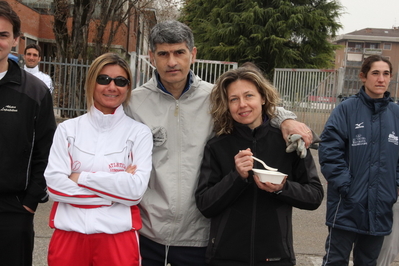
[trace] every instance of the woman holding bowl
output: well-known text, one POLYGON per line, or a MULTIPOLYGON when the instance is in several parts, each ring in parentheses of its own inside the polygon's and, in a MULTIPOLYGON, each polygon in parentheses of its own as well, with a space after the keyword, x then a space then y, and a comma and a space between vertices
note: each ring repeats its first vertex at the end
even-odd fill
MULTIPOLYGON (((198 187, 196 193, 196 202, 199 209, 205 217, 211 218, 211 228, 207 253, 207 262, 211 265, 247 266, 252 265, 295 265, 292 230, 292 207, 310 210, 317 209, 323 200, 323 191, 312 156, 309 151, 303 160, 295 153, 286 153, 286 144, 279 129, 271 127, 269 123, 279 100, 277 92, 254 65, 248 65, 224 73, 217 81, 211 95, 211 113, 214 119, 215 137, 208 142, 205 148, 198 187), (261 159, 268 165, 287 175, 281 184, 262 183, 253 172, 254 161, 251 155, 261 159)), ((261 164, 256 162, 256 168, 262 168, 261 164)))

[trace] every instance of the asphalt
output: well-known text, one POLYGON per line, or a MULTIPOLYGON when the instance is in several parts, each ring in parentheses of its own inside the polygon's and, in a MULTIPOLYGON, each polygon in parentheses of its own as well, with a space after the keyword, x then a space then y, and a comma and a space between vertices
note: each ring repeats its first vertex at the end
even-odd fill
MULTIPOLYGON (((325 199, 318 209, 313 211, 309 211, 294 209, 293 216, 294 247, 297 260, 297 266, 321 266, 324 253, 324 245, 327 234, 327 228, 325 225, 325 216, 326 208, 325 199)), ((33 266, 48 266, 46 261, 48 246, 53 230, 48 227, 48 219, 52 204, 51 200, 49 203, 41 204, 38 209, 35 216, 35 247, 33 257, 33 266)), ((326 189, 326 184, 325 180, 321 174, 319 168, 317 152, 313 149, 312 152, 318 168, 321 180, 325 189, 326 189)), ((399 266, 399 257, 390 266, 399 266)))

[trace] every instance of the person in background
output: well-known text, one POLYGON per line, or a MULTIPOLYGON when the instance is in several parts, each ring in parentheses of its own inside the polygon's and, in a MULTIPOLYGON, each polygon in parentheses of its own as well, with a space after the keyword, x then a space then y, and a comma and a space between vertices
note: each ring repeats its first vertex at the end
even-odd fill
POLYGON ((18 64, 19 64, 19 62, 18 57, 11 53, 9 53, 8 56, 8 58, 14 61, 18 64))
POLYGON ((206 257, 208 265, 223 265, 236 266, 259 265, 270 261, 274 265, 296 265, 293 246, 292 223, 292 207, 310 210, 317 209, 323 200, 323 189, 318 176, 316 167, 310 152, 302 159, 294 153, 286 153, 286 145, 280 130, 270 125, 270 118, 274 117, 275 109, 279 100, 277 91, 260 73, 251 67, 242 67, 226 72, 219 77, 210 96, 211 110, 216 136, 209 141, 205 147, 198 186, 195 195, 197 206, 204 216, 211 219, 211 227, 206 257), (286 175, 281 185, 268 182, 262 183, 257 175, 253 173, 254 163, 253 155, 286 175))
MULTIPOLYGON (((168 263, 172 265, 205 265, 205 254, 209 232, 209 221, 201 214, 196 206, 194 194, 197 187, 201 161, 205 144, 213 136, 213 122, 209 112, 209 96, 213 85, 202 80, 191 71, 190 67, 196 58, 197 50, 194 46, 194 40, 192 30, 186 25, 177 21, 166 21, 156 25, 150 32, 150 61, 156 68, 151 79, 140 87, 133 90, 126 113, 135 119, 149 126, 153 134, 154 147, 153 152, 153 168, 148 188, 139 206, 141 211, 143 222, 143 227, 140 231, 140 247, 144 266, 161 265, 168 263)), ((291 112, 280 109, 280 113, 274 118, 275 126, 281 126, 285 137, 292 134, 302 134, 307 146, 312 142, 312 133, 305 124, 292 120, 297 117, 291 112)))
POLYGON ((0 97, 0 157, 1 161, 0 168, 0 264, 10 266, 31 266, 34 243, 34 228, 33 224, 34 214, 39 203, 45 203, 48 199, 46 184, 43 174, 46 167, 50 148, 56 126, 53 109, 52 99, 49 91, 43 83, 21 69, 16 62, 8 58, 11 49, 16 46, 19 40, 21 23, 18 16, 6 1, 0 1, 0 97))
POLYGON ((394 204, 393 209, 393 221, 392 230, 391 234, 388 235, 384 237, 383 245, 382 245, 380 253, 377 260, 377 266, 389 266, 396 258, 399 253, 399 201, 398 201, 394 204))
POLYGON ((24 51, 24 62, 25 60, 24 70, 32 74, 41 80, 46 84, 52 94, 53 88, 54 90, 53 84, 51 78, 48 74, 46 74, 39 70, 39 63, 41 60, 41 49, 39 45, 35 44, 29 44, 31 45, 27 45, 24 51))
POLYGON ((392 220, 392 206, 396 202, 398 194, 397 189, 399 185, 399 106, 393 102, 387 90, 392 76, 392 66, 390 61, 378 55, 374 55, 365 59, 361 67, 359 76, 363 85, 358 93, 348 98, 337 106, 331 114, 321 135, 321 142, 319 148, 319 160, 322 172, 328 183, 327 192, 327 207, 326 222, 329 232, 325 245, 326 253, 323 259, 323 265, 348 265, 350 253, 353 247, 353 257, 354 265, 375 265, 385 236, 391 234, 392 220))
POLYGON ((139 247, 138 232, 142 224, 138 205, 147 187, 151 169, 152 135, 148 127, 126 116, 123 106, 128 100, 131 93, 130 84, 132 76, 129 66, 120 56, 112 53, 106 53, 95 59, 89 68, 85 84, 88 113, 76 118, 65 121, 58 126, 50 153, 48 166, 45 172, 49 193, 54 202, 50 217, 50 227, 55 229, 49 246, 48 266, 93 265, 141 265, 139 247))

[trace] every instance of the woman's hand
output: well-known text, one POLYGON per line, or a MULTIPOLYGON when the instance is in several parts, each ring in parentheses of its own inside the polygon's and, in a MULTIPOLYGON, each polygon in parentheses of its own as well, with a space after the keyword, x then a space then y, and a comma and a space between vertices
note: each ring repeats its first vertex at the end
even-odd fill
POLYGON ((69 177, 69 179, 70 179, 76 183, 78 183, 78 180, 80 176, 80 173, 74 173, 76 172, 72 173, 69 177))
POLYGON ((253 154, 249 148, 245 149, 247 150, 243 150, 239 151, 239 153, 235 155, 234 159, 235 161, 236 170, 240 175, 243 178, 248 178, 249 174, 248 175, 248 171, 252 170, 253 166, 253 160, 251 156, 253 155, 253 154))
POLYGON ((137 169, 137 166, 135 165, 130 165, 126 168, 125 172, 129 173, 133 175, 134 175, 137 169))
POLYGON ((257 184, 258 188, 271 193, 276 192, 282 190, 286 182, 287 176, 285 176, 281 184, 275 184, 268 182, 262 183, 257 175, 254 175, 254 179, 256 184, 257 184))

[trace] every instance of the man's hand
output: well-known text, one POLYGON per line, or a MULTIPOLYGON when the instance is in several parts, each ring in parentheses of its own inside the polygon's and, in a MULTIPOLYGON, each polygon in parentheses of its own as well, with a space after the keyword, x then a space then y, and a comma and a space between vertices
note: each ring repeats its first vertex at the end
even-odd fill
POLYGON ((32 209, 25 205, 22 206, 29 212, 33 214, 35 213, 32 209))
POLYGON ((296 134, 300 135, 305 143, 306 148, 308 148, 312 142, 313 140, 313 136, 312 132, 306 124, 297 121, 292 119, 286 119, 281 123, 280 128, 282 132, 283 136, 287 143, 290 135, 296 134))

